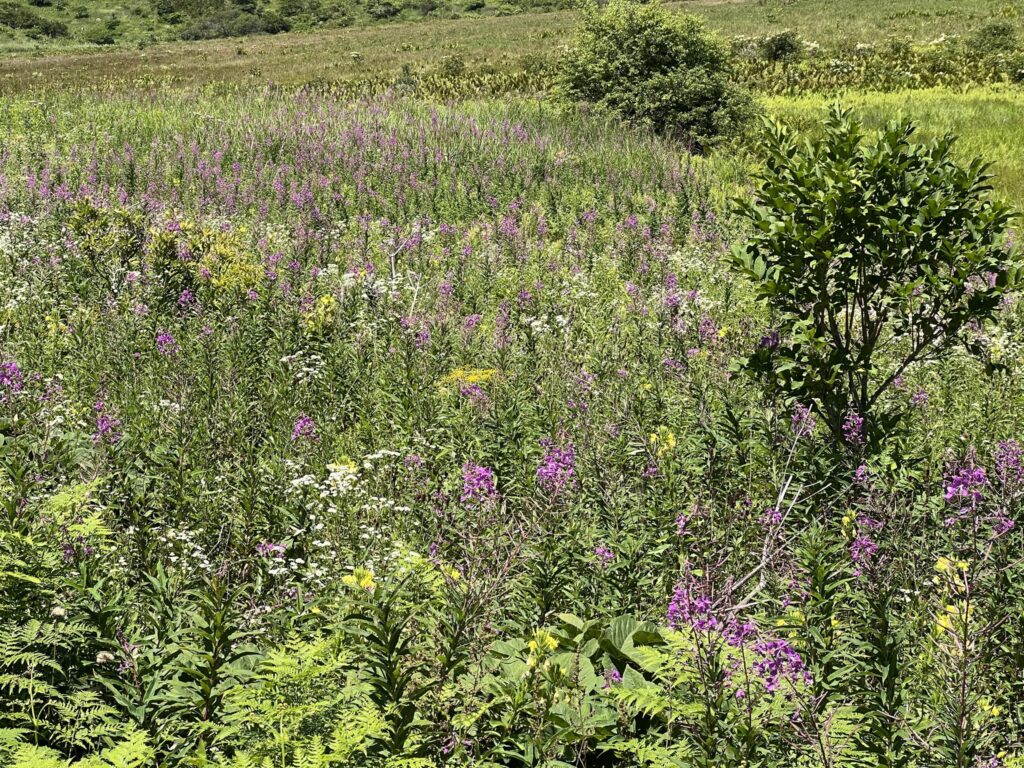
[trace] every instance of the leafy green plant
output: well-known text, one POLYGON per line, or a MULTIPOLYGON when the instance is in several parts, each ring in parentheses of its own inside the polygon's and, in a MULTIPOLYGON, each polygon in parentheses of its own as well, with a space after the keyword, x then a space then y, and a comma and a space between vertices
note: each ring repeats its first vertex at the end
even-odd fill
POLYGON ((382 713, 370 699, 371 685, 356 678, 351 650, 339 648, 336 638, 296 638, 271 651, 256 667, 251 678, 231 691, 226 702, 225 726, 239 734, 232 739, 249 759, 270 760, 275 768, 312 763, 318 765, 338 764, 364 756, 373 745, 387 736, 388 725, 382 713))
POLYGON ((888 399, 894 385, 916 365, 944 359, 959 345, 980 356, 985 350, 970 331, 995 317, 1001 301, 1018 283, 1019 261, 1004 239, 1012 217, 1010 209, 992 197, 986 165, 979 159, 963 167, 952 158, 952 136, 923 145, 913 141, 914 125, 895 122, 870 139, 847 110, 832 109, 820 136, 802 141, 780 124, 769 125, 764 145, 765 165, 755 199, 738 201, 737 211, 753 231, 733 252, 732 264, 753 282, 759 299, 767 307, 776 336, 768 337, 743 365, 788 405, 804 403, 820 414, 834 439, 854 444, 875 443, 893 427, 904 408, 888 399))
POLYGON ((559 89, 568 100, 592 103, 624 118, 684 137, 700 148, 737 131, 752 113, 752 102, 745 92, 729 80, 729 49, 694 17, 673 15, 656 4, 643 4, 622 0, 614 0, 602 10, 588 8, 573 41, 561 60, 558 75, 559 89))

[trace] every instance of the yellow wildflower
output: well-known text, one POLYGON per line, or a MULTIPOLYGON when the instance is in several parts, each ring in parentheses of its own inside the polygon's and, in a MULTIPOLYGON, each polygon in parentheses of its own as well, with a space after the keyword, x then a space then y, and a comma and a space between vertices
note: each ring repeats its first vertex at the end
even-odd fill
POLYGON ((557 640, 547 631, 542 629, 535 630, 532 638, 528 643, 528 647, 531 657, 539 657, 556 649, 558 645, 557 640))
POLYGON ((372 591, 376 586, 373 572, 363 567, 356 567, 352 574, 344 576, 341 581, 346 585, 372 591))
POLYGON ((480 384, 489 382, 498 374, 498 370, 493 368, 488 368, 487 369, 458 367, 442 379, 442 383, 450 385, 455 384, 463 385, 470 384, 480 384))
POLYGON ((659 426, 656 432, 650 434, 650 443, 655 449, 658 457, 674 451, 677 443, 676 437, 673 432, 665 426, 659 426))
POLYGON ((309 311, 305 313, 304 317, 305 323, 308 329, 316 331, 321 330, 329 324, 334 314, 337 302, 334 296, 328 294, 320 296, 309 311))

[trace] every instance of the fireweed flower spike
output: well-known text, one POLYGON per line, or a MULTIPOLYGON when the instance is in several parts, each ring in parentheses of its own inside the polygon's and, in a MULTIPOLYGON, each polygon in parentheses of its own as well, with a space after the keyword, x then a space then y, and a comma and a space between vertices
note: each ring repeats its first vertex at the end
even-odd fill
POLYGON ((557 495, 575 486, 575 451, 572 444, 567 444, 563 447, 559 447, 551 439, 545 439, 540 442, 546 449, 546 453, 536 471, 537 482, 540 488, 549 494, 557 495))
POLYGON ((981 501, 983 497, 983 490, 989 485, 984 467, 964 467, 951 477, 946 487, 944 496, 946 501, 952 503, 966 504, 972 506, 981 501))
POLYGON ((176 355, 180 352, 180 348, 174 337, 170 333, 162 332, 156 336, 156 345, 159 352, 166 357, 172 357, 176 355))
POLYGON ((96 429, 92 436, 92 440, 94 444, 99 444, 104 443, 112 445, 120 441, 121 437, 120 429, 121 425, 121 420, 110 415, 104 400, 97 400, 94 405, 94 410, 96 414, 96 429))
POLYGON ((850 446, 858 446, 863 444, 864 440, 864 418, 852 411, 847 414, 842 427, 844 439, 850 446))
POLYGON ((0 405, 6 404, 10 402, 12 396, 20 392, 24 389, 24 378, 21 370, 16 362, 12 361, 0 362, 0 405))
POLYGON ((313 419, 304 413, 301 413, 294 424, 291 435, 291 441, 296 442, 304 439, 313 442, 318 441, 318 435, 316 425, 313 419))
POLYGON ((1013 485, 1019 482, 1024 476, 1024 450, 1017 441, 1013 439, 999 442, 995 452, 995 462, 996 474, 1000 482, 1005 486, 1013 485))
POLYGON ((497 496, 496 482, 493 470, 487 467, 468 462, 462 466, 462 474, 463 486, 460 500, 467 505, 473 506, 493 502, 497 496))

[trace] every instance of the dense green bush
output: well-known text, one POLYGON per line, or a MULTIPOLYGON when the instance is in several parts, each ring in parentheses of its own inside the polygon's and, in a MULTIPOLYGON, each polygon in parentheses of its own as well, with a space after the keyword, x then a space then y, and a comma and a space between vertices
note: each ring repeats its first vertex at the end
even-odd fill
POLYGON ((31 36, 41 36, 55 38, 68 36, 67 26, 61 22, 44 18, 31 10, 14 2, 1 2, 0 7, 0 24, 24 31, 31 36))
POLYGON ((953 161, 951 136, 928 144, 913 143, 914 125, 896 121, 870 140, 847 112, 835 107, 817 138, 802 144, 781 125, 771 125, 765 146, 767 159, 756 198, 739 200, 738 210, 754 230, 749 239, 734 251, 734 264, 756 281, 759 298, 771 308, 777 333, 746 361, 750 371, 766 378, 772 390, 787 401, 815 408, 835 438, 856 444, 892 430, 895 413, 882 413, 887 393, 915 364, 943 359, 960 343, 979 355, 985 352, 977 337, 1017 282, 1018 264, 1003 240, 1012 216, 1007 207, 991 198, 987 168, 979 159, 964 167, 953 161))
POLYGON ((593 103, 624 118, 684 137, 701 147, 733 133, 746 121, 753 111, 751 98, 730 79, 730 58, 728 47, 693 17, 672 14, 656 4, 644 5, 624 0, 614 0, 603 10, 588 8, 572 43, 560 60, 559 83, 561 93, 571 101, 593 103))
POLYGON ((805 43, 793 30, 785 30, 781 32, 764 36, 758 41, 759 52, 768 62, 785 62, 797 60, 803 55, 805 43))
POLYGON ((238 37, 256 34, 275 34, 290 29, 288 22, 279 14, 271 12, 260 14, 247 13, 236 8, 227 8, 201 17, 189 24, 182 33, 182 39, 190 40, 211 39, 229 37, 238 37))
POLYGON ((968 47, 973 51, 988 55, 1011 53, 1019 49, 1016 27, 1007 21, 995 21, 982 26, 973 33, 967 41, 968 47))

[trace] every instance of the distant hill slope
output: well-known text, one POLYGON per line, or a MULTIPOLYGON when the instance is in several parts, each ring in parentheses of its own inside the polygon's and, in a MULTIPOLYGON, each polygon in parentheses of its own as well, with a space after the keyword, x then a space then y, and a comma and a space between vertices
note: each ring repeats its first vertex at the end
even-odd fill
MULTIPOLYGON (((419 48, 424 37, 435 37, 438 29, 449 35, 444 46, 468 55, 480 54, 495 62, 497 55, 524 56, 523 28, 547 28, 543 41, 524 45, 530 54, 545 52, 562 40, 572 25, 569 14, 552 15, 546 12, 571 9, 584 0, 0 0, 0 54, 57 53, 68 51, 85 52, 112 47, 124 49, 174 41, 240 37, 270 33, 349 29, 361 39, 363 30, 388 27, 380 32, 391 52, 419 48), (430 21, 426 26, 416 24, 403 31, 392 32, 395 22, 430 21)), ((835 47, 865 43, 882 44, 890 35, 923 43, 944 37, 968 35, 993 22, 1009 25, 1024 34, 1024 0, 664 0, 674 8, 703 16, 711 27, 728 36, 759 36, 792 29, 804 39, 835 47)), ((294 42, 312 46, 312 65, 317 63, 317 44, 306 35, 297 35, 294 42)))
POLYGON ((495 16, 569 8, 573 0, 0 0, 0 52, 12 53, 39 50, 79 49, 97 46, 148 44, 158 42, 236 37, 296 30, 370 25, 393 21, 409 21, 428 18, 449 19, 467 16, 495 16))

